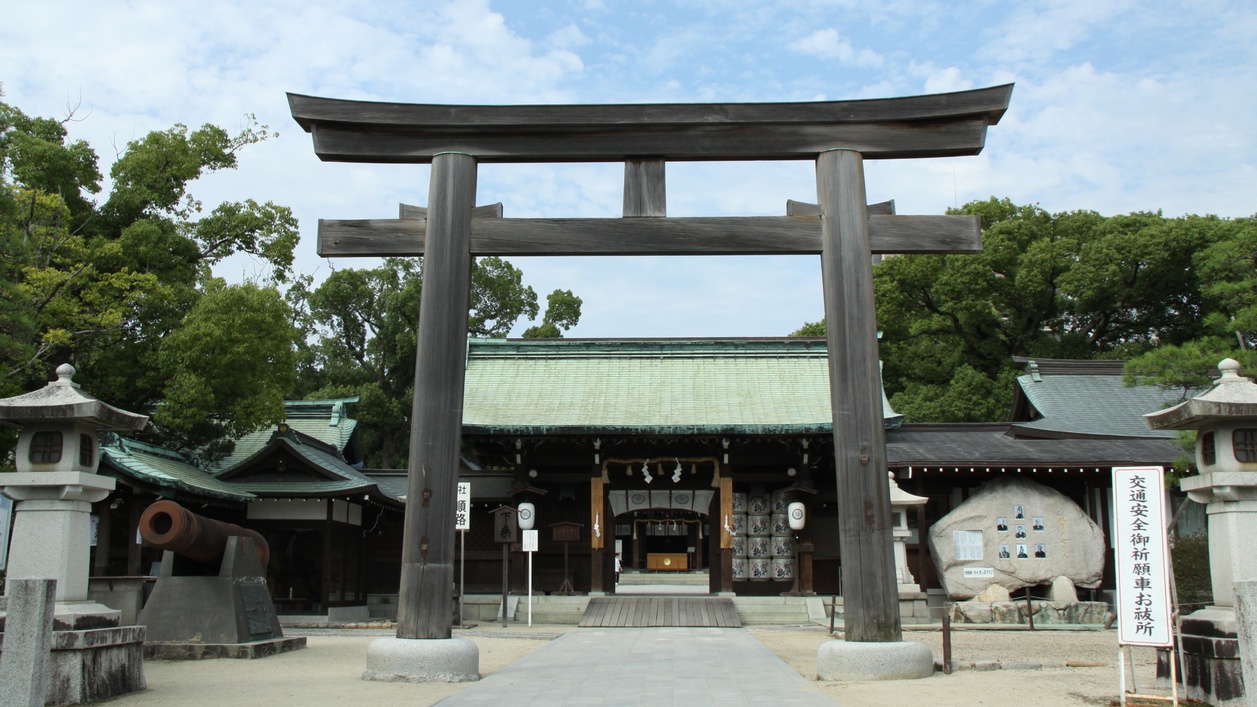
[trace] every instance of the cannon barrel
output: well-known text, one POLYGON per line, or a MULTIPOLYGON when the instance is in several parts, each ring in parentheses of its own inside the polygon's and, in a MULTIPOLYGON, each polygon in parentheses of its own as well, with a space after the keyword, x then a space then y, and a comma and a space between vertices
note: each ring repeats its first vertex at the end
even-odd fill
POLYGON ((263 537, 255 531, 233 524, 206 518, 190 511, 171 500, 159 500, 148 507, 140 517, 139 528, 142 538, 153 547, 164 550, 170 550, 196 562, 216 568, 221 562, 226 548, 227 538, 231 536, 251 537, 261 565, 265 569, 269 559, 269 546, 263 537))

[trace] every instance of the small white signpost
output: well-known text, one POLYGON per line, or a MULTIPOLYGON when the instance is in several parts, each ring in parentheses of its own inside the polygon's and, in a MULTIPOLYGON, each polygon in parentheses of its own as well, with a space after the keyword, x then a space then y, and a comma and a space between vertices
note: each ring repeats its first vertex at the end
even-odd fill
POLYGON ((458 482, 456 489, 456 510, 455 514, 456 526, 460 539, 460 570, 459 593, 459 624, 461 628, 464 624, 465 569, 465 544, 466 532, 470 529, 471 493, 470 482, 458 482))
MULTIPOLYGON (((1163 467, 1113 467, 1114 512, 1120 681, 1123 706, 1126 702, 1125 675, 1125 647, 1133 645, 1173 648, 1173 632, 1163 471, 1163 467)), ((1173 701, 1177 704, 1175 661, 1171 653, 1171 684, 1174 690, 1173 701)))
POLYGON ((532 627, 532 563, 533 553, 539 550, 539 531, 535 529, 523 530, 522 547, 523 551, 527 553, 528 561, 528 626, 532 627))

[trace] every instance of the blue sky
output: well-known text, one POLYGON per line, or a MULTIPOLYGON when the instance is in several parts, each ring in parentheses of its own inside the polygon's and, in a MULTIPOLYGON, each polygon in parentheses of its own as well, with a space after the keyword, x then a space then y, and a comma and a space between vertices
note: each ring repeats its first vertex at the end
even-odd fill
MULTIPOLYGON (((202 180, 193 192, 206 204, 251 198, 292 206, 302 225, 297 268, 323 278, 331 269, 371 265, 370 260, 323 260, 313 253, 317 218, 393 218, 399 201, 421 204, 427 199, 427 167, 320 164, 305 133, 289 117, 285 91, 339 98, 432 103, 567 103, 839 100, 921 94, 1016 83, 1010 109, 978 157, 865 163, 869 201, 894 198, 901 214, 937 214, 952 206, 994 195, 1056 211, 1087 209, 1109 215, 1139 210, 1249 217, 1257 212, 1257 8, 1250 0, 994 2, 803 0, 770 2, 566 0, 360 2, 221 0, 210 3, 53 1, 8 4, 0 28, 0 77, 7 101, 34 115, 61 116, 77 105, 72 135, 92 142, 106 166, 127 141, 176 123, 239 128, 250 113, 281 135, 243 153, 240 168, 202 180)), ((515 259, 540 297, 557 287, 573 290, 585 300, 582 322, 569 337, 779 336, 822 316, 819 261, 811 257, 719 258, 515 259)), ((679 216, 780 215, 787 199, 815 201, 813 166, 808 162, 668 165, 668 213, 679 216)), ((622 166, 596 165, 482 165, 478 202, 503 202, 506 217, 619 216, 622 166)), ((241 259, 219 273, 234 279, 259 275, 262 268, 241 259)))

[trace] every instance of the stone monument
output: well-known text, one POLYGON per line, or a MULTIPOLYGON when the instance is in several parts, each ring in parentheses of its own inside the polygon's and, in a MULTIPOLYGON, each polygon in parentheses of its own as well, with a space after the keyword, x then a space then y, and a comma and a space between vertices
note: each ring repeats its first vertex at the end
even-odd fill
POLYGON ((142 660, 143 626, 119 627, 120 612, 88 599, 91 503, 104 499, 115 487, 114 479, 96 474, 99 461, 98 432, 110 430, 141 430, 149 418, 114 408, 85 393, 72 379, 76 369, 65 363, 56 369, 58 379, 35 392, 0 400, 0 424, 21 429, 15 455, 16 473, 3 475, 0 490, 15 502, 7 579, 56 579, 50 704, 86 702, 145 689, 142 660))
POLYGON ((954 621, 978 623, 1025 623, 1026 603, 1011 601, 1011 592, 1027 587, 1051 585, 1050 600, 1033 602, 1028 609, 1043 623, 1102 623, 1108 605, 1101 602, 1078 602, 1074 587, 1099 587, 1106 558, 1103 532, 1076 503, 1057 491, 1024 478, 1009 476, 984 483, 975 494, 937 522, 929 532, 929 545, 939 576, 950 600, 962 600, 953 606, 954 621))
MULTIPOLYGON (((1188 697, 1221 706, 1246 704, 1236 622, 1234 582, 1257 580, 1257 555, 1247 542, 1257 536, 1257 452, 1257 385, 1241 375, 1239 363, 1229 357, 1218 364, 1222 377, 1206 391, 1171 408, 1144 416, 1152 429, 1198 430, 1194 456, 1200 475, 1183 478, 1180 486, 1192 500, 1206 505, 1213 604, 1182 618, 1183 680, 1188 697)), ((1168 678, 1170 673, 1167 653, 1158 657, 1158 678, 1168 678)))

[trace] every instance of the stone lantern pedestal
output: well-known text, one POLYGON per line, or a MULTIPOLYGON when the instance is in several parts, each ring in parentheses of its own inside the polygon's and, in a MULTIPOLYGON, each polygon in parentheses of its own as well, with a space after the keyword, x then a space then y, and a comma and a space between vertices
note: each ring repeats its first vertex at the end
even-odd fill
MULTIPOLYGON (((14 461, 17 472, 0 476, 0 491, 15 501, 6 580, 56 579, 51 646, 48 704, 84 703, 145 689, 143 654, 144 627, 119 625, 121 612, 88 599, 90 562, 91 504, 105 499, 115 488, 115 480, 96 474, 99 461, 98 432, 109 430, 140 430, 148 418, 114 408, 85 393, 72 380, 74 368, 64 364, 57 369, 58 379, 39 390, 0 401, 0 425, 21 428, 14 461)), ((16 636, 2 647, 6 650, 23 650, 16 636)))
POLYGON ((104 499, 115 487, 115 479, 94 474, 79 472, 20 472, 3 477, 2 493, 15 501, 11 548, 6 576, 13 578, 51 578, 57 580, 54 625, 60 630, 92 629, 119 625, 120 612, 88 599, 91 504, 104 499))
MULTIPOLYGON (((1257 580, 1257 556, 1250 542, 1257 537, 1257 385, 1239 375, 1239 364, 1230 358, 1219 363, 1220 379, 1207 391, 1172 408, 1144 416, 1153 429, 1197 429, 1195 456, 1200 475, 1182 479, 1181 488, 1195 501, 1207 506, 1213 604, 1182 618, 1183 683, 1188 697, 1222 707, 1250 704, 1246 695, 1255 691, 1245 684, 1240 658, 1241 648, 1237 632, 1234 582, 1257 580)), ((1169 679, 1168 654, 1159 655, 1157 677, 1169 679)))

